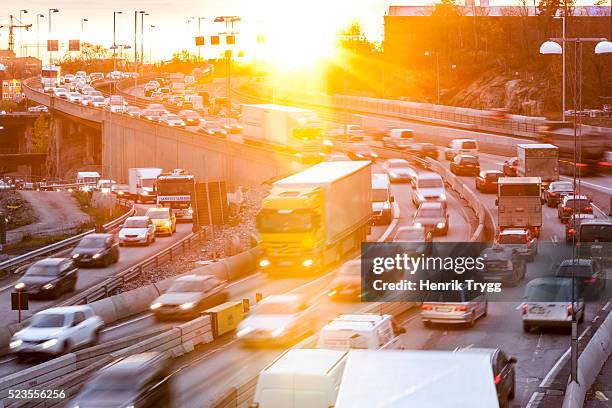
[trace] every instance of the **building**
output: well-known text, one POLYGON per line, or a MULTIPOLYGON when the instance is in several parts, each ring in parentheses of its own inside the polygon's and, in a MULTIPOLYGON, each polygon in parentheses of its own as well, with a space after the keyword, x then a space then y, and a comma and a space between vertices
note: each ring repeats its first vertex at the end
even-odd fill
POLYGON ((2 90, 0 99, 4 100, 8 100, 16 102, 19 102, 23 96, 21 86, 21 81, 17 79, 6 79, 2 81, 2 90))

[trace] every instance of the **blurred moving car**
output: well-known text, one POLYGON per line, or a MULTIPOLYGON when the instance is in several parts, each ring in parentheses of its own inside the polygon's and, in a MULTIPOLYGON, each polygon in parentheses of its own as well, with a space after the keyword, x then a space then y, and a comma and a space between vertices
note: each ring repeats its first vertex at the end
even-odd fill
POLYGON ((128 105, 124 111, 124 113, 131 117, 133 117, 140 118, 141 112, 140 108, 136 106, 132 106, 130 105, 129 107, 128 105))
POLYGON ((502 169, 505 176, 510 177, 516 177, 517 175, 518 163, 518 157, 514 157, 507 160, 503 163, 503 167, 502 169))
POLYGON ((449 228, 449 215, 444 204, 439 202, 422 202, 413 217, 413 226, 418 228, 423 227, 426 233, 431 233, 434 235, 447 235, 449 228))
POLYGON ((421 203, 428 201, 437 201, 446 203, 447 197, 445 191, 445 186, 444 182, 439 174, 430 172, 425 173, 421 173, 417 175, 415 186, 411 191, 411 200, 415 207, 419 207, 421 203))
POLYGON ((198 275, 192 274, 181 276, 175 279, 170 287, 167 291, 152 302, 150 308, 157 319, 167 319, 178 318, 180 319, 198 317, 204 310, 228 301, 229 297, 225 282, 214 276, 208 275, 198 275))
POLYGON ((562 261, 557 268, 555 272, 555 276, 560 277, 574 278, 578 288, 579 293, 588 300, 595 299, 599 299, 605 290, 607 277, 605 268, 596 260, 592 259, 577 258, 575 259, 567 259, 562 261))
POLYGON ((386 225, 390 223, 393 217, 393 211, 392 204, 394 201, 394 197, 391 192, 389 178, 386 173, 372 173, 372 222, 376 225, 380 224, 382 225, 386 225))
POLYGON ((454 159, 456 155, 463 154, 471 155, 477 157, 478 157, 478 143, 473 139, 453 139, 445 149, 444 153, 445 159, 450 161, 454 159))
POLYGON ((574 191, 572 182, 562 181, 555 181, 557 182, 552 182, 544 192, 544 198, 548 207, 557 207, 563 198, 568 195, 573 195, 574 191))
POLYGON ((99 233, 95 233, 83 237, 77 246, 72 250, 71 255, 76 265, 81 266, 89 265, 94 266, 106 266, 119 261, 119 247, 117 239, 113 234, 99 233))
POLYGON ((71 401, 69 407, 144 407, 151 408, 155 407, 164 408, 170 407, 172 402, 170 379, 171 361, 165 353, 155 352, 148 352, 122 358, 110 365, 103 368, 88 380, 77 395, 71 401))
POLYGON ((198 112, 197 112, 193 110, 183 110, 179 112, 179 114, 180 118, 184 121, 186 126, 196 126, 200 125, 202 119, 198 112))
POLYGON ((79 103, 81 101, 82 95, 78 92, 70 92, 67 99, 71 102, 75 103, 79 103))
POLYGON ((473 347, 469 348, 460 349, 459 352, 482 354, 489 357, 494 377, 494 383, 496 387, 499 404, 500 407, 508 407, 509 401, 515 399, 516 387, 516 377, 514 365, 517 363, 517 359, 513 357, 509 357, 499 348, 476 348, 473 347))
POLYGON ((304 296, 297 294, 289 295, 272 295, 263 299, 249 316, 241 322, 237 328, 237 335, 245 344, 256 344, 270 342, 276 344, 285 344, 299 338, 313 330, 315 319, 314 309, 307 301, 304 296))
POLYGON ((572 314, 576 313, 578 322, 584 321, 584 301, 576 289, 572 291, 574 286, 571 278, 555 277, 543 277, 531 280, 527 285, 522 310, 523 330, 528 333, 533 327, 555 326, 570 327, 572 319, 572 314))
POLYGON ((498 170, 484 170, 479 173, 475 180, 475 188, 479 191, 485 193, 497 193, 498 189, 498 179, 504 176, 503 172, 498 170))
POLYGON ((37 261, 29 267, 24 275, 15 286, 15 288, 27 293, 32 297, 43 296, 47 296, 53 298, 59 298, 63 293, 72 292, 75 288, 78 276, 78 269, 70 258, 48 258, 37 261))
POLYGON ((351 160, 357 161, 361 161, 365 160, 374 161, 379 157, 368 144, 362 143, 356 143, 351 145, 350 146, 350 150, 346 150, 345 152, 351 160))
POLYGON ((571 242, 575 240, 577 243, 580 239, 580 235, 576 233, 580 230, 580 225, 585 221, 595 220, 596 219, 594 214, 581 214, 573 214, 568 220, 565 226, 565 232, 566 242, 571 242))
POLYGON ((97 108, 101 108, 105 107, 107 103, 105 98, 103 96, 99 95, 93 95, 93 97, 90 103, 88 104, 90 105, 97 108))
POLYGON ((65 88, 58 87, 53 89, 53 96, 60 98, 67 99, 68 99, 69 93, 69 91, 65 88))
POLYGON ((533 261, 538 252, 538 243, 537 238, 532 235, 529 229, 515 228, 510 229, 506 229, 499 232, 495 240, 499 245, 512 251, 519 255, 524 257, 529 261, 533 261))
POLYGON ((331 161, 329 162, 338 161, 350 161, 350 159, 346 154, 337 152, 333 152, 328 154, 325 156, 325 161, 331 161))
POLYGON ((453 174, 458 175, 478 175, 480 171, 480 166, 478 158, 474 156, 466 154, 457 154, 453 159, 450 164, 450 170, 453 174))
POLYGON ((427 143, 421 142, 423 143, 414 143, 409 146, 405 148, 405 152, 415 155, 421 158, 426 158, 428 157, 437 160, 439 155, 437 146, 431 143, 427 143))
POLYGON ((176 230, 176 217, 174 213, 169 208, 165 207, 156 207, 148 209, 145 215, 152 220, 155 227, 155 231, 156 235, 166 234, 167 235, 172 235, 176 230))
POLYGON ((237 123, 225 123, 227 124, 223 125, 223 129, 228 133, 226 134, 242 134, 243 130, 243 126, 237 123))
POLYGON ((140 244, 148 245, 155 242, 155 232, 156 228, 150 218, 146 216, 134 216, 127 218, 118 233, 119 241, 119 245, 140 244))
POLYGON ((407 226, 399 227, 394 235, 393 242, 412 243, 423 243, 432 241, 432 237, 430 233, 426 233, 423 227, 418 227, 413 225, 411 226, 407 226))
POLYGON ((581 195, 572 195, 565 195, 558 206, 558 217, 561 221, 563 223, 567 222, 571 215, 575 213, 577 214, 580 213, 593 214, 593 209, 590 200, 587 196, 581 195))
POLYGON ((14 334, 9 345, 11 351, 17 354, 19 359, 37 355, 56 356, 67 353, 80 346, 97 344, 100 332, 104 324, 101 318, 93 313, 91 307, 84 305, 49 308, 36 313, 32 318, 30 324, 23 329, 14 334))
POLYGON ((396 149, 403 150, 409 147, 414 137, 414 133, 412 129, 389 129, 386 135, 382 139, 383 147, 396 149))
POLYGON ((181 128, 185 128, 186 124, 178 115, 170 113, 164 113, 159 117, 158 122, 158 123, 168 125, 166 126, 181 128))
POLYGON ((424 325, 428 327, 432 323, 444 323, 461 324, 466 323, 472 328, 475 324, 477 319, 486 316, 488 311, 488 303, 485 295, 480 291, 456 290, 458 291, 431 291, 426 299, 421 306, 421 318, 424 325))
POLYGON ((330 285, 327 296, 335 300, 359 300, 361 293, 361 260, 349 260, 342 265, 330 285))
POLYGON ((346 124, 348 125, 343 125, 331 130, 330 134, 333 138, 338 140, 357 141, 363 141, 365 134, 365 130, 361 126, 354 124, 346 124))
POLYGON ((417 173, 409 164, 407 160, 401 159, 388 159, 383 163, 382 168, 386 171, 390 178, 391 182, 409 182, 413 184, 416 182, 417 173))
POLYGON ((489 248, 485 248, 480 255, 484 268, 475 270, 475 275, 483 281, 488 281, 508 283, 512 285, 516 285, 526 276, 526 263, 524 258, 518 255, 510 249, 496 243, 489 248))
POLYGON ((403 349, 399 335, 406 332, 405 328, 398 326, 393 320, 393 315, 361 314, 342 314, 332 320, 320 330, 317 345, 318 349, 340 350, 359 349, 385 350, 398 349, 403 349))

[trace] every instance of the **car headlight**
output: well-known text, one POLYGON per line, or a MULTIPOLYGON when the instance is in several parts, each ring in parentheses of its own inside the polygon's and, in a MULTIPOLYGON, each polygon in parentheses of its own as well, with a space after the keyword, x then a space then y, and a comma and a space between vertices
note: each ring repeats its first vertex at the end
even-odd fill
POLYGON ((93 259, 97 259, 102 256, 101 255, 100 253, 99 253, 97 253, 93 255, 92 258, 93 259))
POLYGON ((262 259, 261 261, 260 259, 259 266, 262 267, 266 267, 270 265, 270 261, 267 259, 262 259))
POLYGON ((333 142, 329 140, 323 140, 322 144, 325 146, 332 147, 334 146, 333 142))
POLYGON ((272 337, 278 337, 282 335, 284 333, 285 329, 286 328, 282 327, 275 330, 271 332, 272 337))
POLYGON ((188 211, 189 214, 193 214, 194 212, 192 208, 189 208, 188 211))
POLYGON ((359 153, 358 153, 357 152, 356 157, 361 158, 365 157, 361 154, 359 153))
POLYGON ((442 200, 446 200, 447 198, 446 194, 444 193, 443 192, 440 196, 441 201, 442 200))
POLYGON ((418 228, 422 227, 422 224, 420 222, 416 222, 415 224, 414 222, 414 226, 418 228))
POLYGON ((440 229, 444 228, 445 224, 444 222, 440 222, 436 224, 436 226, 439 230, 440 229))
POLYGON ((58 340, 56 339, 51 339, 42 343, 41 346, 44 350, 45 349, 52 347, 57 344, 58 340))
POLYGON ((311 259, 307 259, 302 262, 302 266, 307 267, 309 267, 313 265, 313 260, 311 259))
POLYGON ((150 309, 153 310, 160 308, 162 305, 162 303, 158 302, 156 302, 150 305, 150 309))
POLYGON ((168 220, 168 221, 165 222, 165 226, 167 227, 171 227, 172 226, 172 222, 168 220))
POLYGON ((389 175, 394 178, 400 177, 399 176, 399 174, 394 172, 390 172, 389 175))
POLYGON ((188 303, 181 304, 180 307, 181 309, 186 310, 193 308, 196 305, 192 302, 186 302, 188 303))
POLYGON ((384 202, 383 205, 383 209, 389 209, 390 207, 390 203, 388 202, 384 202))
POLYGON ((50 283, 46 284, 41 287, 46 290, 48 290, 54 288, 54 284, 50 283))
POLYGON ((75 259, 81 256, 80 255, 79 253, 78 253, 76 253, 72 255, 72 258, 75 259))
POLYGON ((142 191, 141 195, 145 195, 145 196, 150 194, 146 191, 142 191))
POLYGON ((237 331, 236 335, 238 336, 236 337, 242 337, 246 335, 252 331, 252 328, 248 327, 245 327, 237 331))
POLYGON ((379 157, 378 154, 373 152, 373 153, 370 154, 372 157, 377 158, 379 157))
POLYGON ((22 345, 23 343, 24 342, 20 339, 18 339, 11 341, 9 344, 9 348, 12 349, 16 348, 22 345))
POLYGON ((25 284, 22 282, 17 283, 14 287, 16 290, 20 290, 24 288, 25 288, 25 284))

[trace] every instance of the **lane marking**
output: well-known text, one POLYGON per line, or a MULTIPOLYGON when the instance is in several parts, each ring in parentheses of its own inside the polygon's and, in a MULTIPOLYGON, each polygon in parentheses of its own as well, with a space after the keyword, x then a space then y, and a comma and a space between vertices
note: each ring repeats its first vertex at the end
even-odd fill
POLYGON ((534 392, 528 402, 526 406, 526 408, 535 408, 536 405, 533 404, 539 403, 541 399, 544 394, 539 392, 534 392), (537 403, 536 401, 537 399, 537 403))

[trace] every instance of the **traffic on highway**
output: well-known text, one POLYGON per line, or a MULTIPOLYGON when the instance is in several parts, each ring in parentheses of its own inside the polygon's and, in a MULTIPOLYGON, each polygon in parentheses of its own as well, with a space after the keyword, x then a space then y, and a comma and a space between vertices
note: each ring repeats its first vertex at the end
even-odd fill
MULTIPOLYGON (((483 80, 482 99, 468 101, 469 62, 439 46, 443 42, 462 48, 506 32, 491 18, 508 19, 516 13, 480 3, 476 10, 450 2, 433 5, 429 15, 419 6, 360 4, 351 9, 316 1, 300 19, 285 10, 264 6, 276 18, 256 17, 245 2, 213 6, 223 15, 211 16, 151 3, 131 13, 136 4, 92 5, 92 11, 70 1, 40 13, 9 2, 10 18, 0 26, 9 32, 0 114, 0 204, 0 395, 1 407, 178 407, 320 408, 339 407, 500 408, 603 407, 612 399, 609 359, 612 337, 612 155, 611 91, 602 73, 596 98, 579 86, 579 73, 565 74, 565 52, 583 59, 582 42, 595 44, 598 72, 609 72, 612 44, 596 22, 585 28, 560 9, 545 18, 563 21, 563 38, 550 38, 533 22, 541 56, 564 55, 538 68, 562 77, 562 92, 539 95, 535 73, 517 71, 501 79, 483 80), (12 245, 5 246, 4 196, 34 189, 48 195, 69 194, 92 219, 90 230, 51 244, 42 239, 36 248, 16 255, 12 245), (467 17, 482 33, 459 44, 442 33, 434 42, 406 23, 423 24, 425 34, 443 32, 428 15, 462 24, 467 17), (88 14, 80 19, 80 36, 70 31, 74 16, 88 14), (566 37, 566 23, 574 25, 581 38, 566 37), (506 90, 504 98, 485 93, 497 86, 506 90), (101 16, 113 16, 112 36, 101 16), (38 26, 41 18, 50 28, 42 37, 38 26), (385 34, 373 34, 384 16, 385 34), (518 84, 528 88, 516 104, 518 84), (318 30, 300 20, 318 21, 318 30), (42 163, 30 161, 33 154, 43 156, 42 163), (11 115, 24 111, 28 119, 11 115)), ((523 25, 544 14, 543 7, 529 6, 523 25)), ((512 41, 516 59, 525 48, 512 41)))

